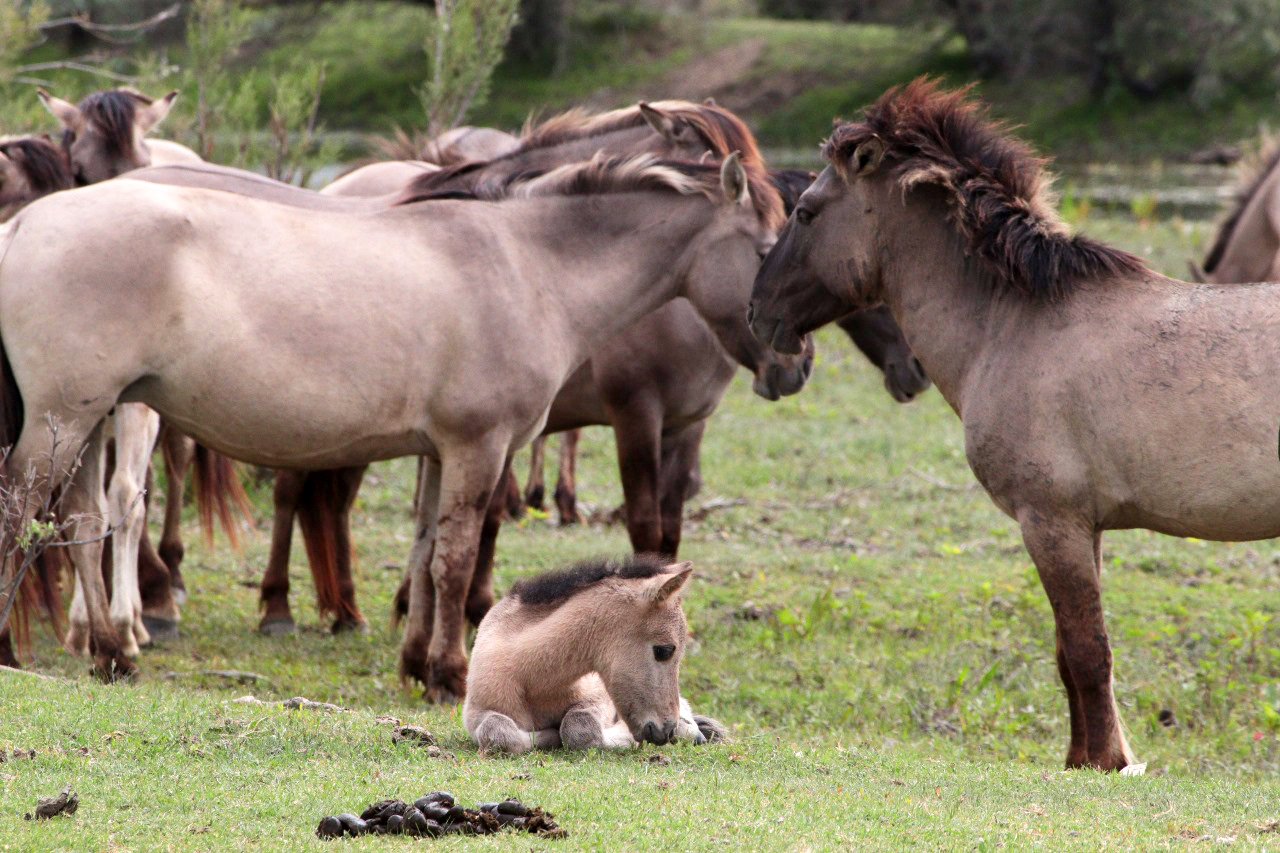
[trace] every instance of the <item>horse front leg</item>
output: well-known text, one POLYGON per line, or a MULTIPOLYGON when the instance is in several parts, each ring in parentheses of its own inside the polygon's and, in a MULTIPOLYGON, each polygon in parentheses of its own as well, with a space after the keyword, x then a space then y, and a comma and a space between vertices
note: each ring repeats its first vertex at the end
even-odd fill
POLYGON ((293 526, 299 498, 309 473, 301 471, 277 470, 273 490, 273 523, 268 562, 260 587, 260 608, 263 614, 258 627, 259 633, 275 636, 289 634, 296 630, 288 599, 290 585, 288 571, 293 526))
POLYGON ((670 436, 663 436, 662 447, 660 511, 662 536, 661 553, 672 558, 676 557, 681 540, 684 506, 692 479, 699 464, 700 447, 706 424, 704 420, 693 423, 670 436))
POLYGON ((1104 770, 1119 770, 1135 761, 1121 729, 1112 683, 1112 655, 1104 620, 1100 579, 1100 533, 1086 523, 1028 509, 1018 513, 1025 545, 1039 574, 1054 613, 1058 644, 1057 659, 1070 707, 1071 740, 1066 762, 1068 768, 1089 766, 1104 770))
POLYGON ((614 431, 625 504, 627 527, 633 550, 637 553, 659 553, 662 547, 662 531, 659 504, 660 457, 661 443, 661 416, 654 406, 637 406, 620 410, 609 409, 609 415, 614 431))
POLYGON ((554 496, 561 527, 579 523, 582 519, 578 511, 576 501, 576 456, 581 433, 579 428, 562 433, 558 463, 557 481, 554 496))
POLYGON ((367 630, 367 623, 357 607, 354 579, 353 563, 354 549, 351 538, 351 512, 368 466, 355 466, 335 471, 334 481, 338 492, 337 497, 340 504, 340 512, 334 527, 337 574, 339 615, 333 627, 334 633, 350 630, 361 632, 367 630))
MULTIPOLYGON (((474 572, 481 526, 507 455, 507 442, 492 441, 448 449, 441 461, 438 483, 434 545, 425 561, 426 550, 415 554, 409 616, 402 656, 402 673, 425 679, 425 697, 432 702, 455 702, 465 695, 467 665, 464 644, 466 620, 465 607, 474 572), (424 599, 420 592, 429 577, 433 589, 434 607, 426 660, 413 660, 425 622, 424 599), (408 669, 409 663, 418 665, 418 672, 408 669)), ((423 490, 422 510, 428 509, 430 488, 423 490)))
POLYGON ((505 514, 505 507, 508 491, 505 487, 515 482, 509 457, 499 481, 504 487, 494 491, 482 524, 475 568, 466 602, 466 616, 471 625, 478 626, 495 601, 492 582, 497 540, 505 514))

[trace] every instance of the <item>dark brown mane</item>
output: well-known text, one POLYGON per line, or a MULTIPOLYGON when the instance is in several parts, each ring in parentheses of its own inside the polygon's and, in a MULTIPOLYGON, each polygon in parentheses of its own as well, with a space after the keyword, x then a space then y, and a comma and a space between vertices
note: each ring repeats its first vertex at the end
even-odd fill
POLYGON ((653 554, 639 554, 617 561, 600 558, 582 561, 568 568, 549 572, 516 582, 509 594, 527 606, 558 606, 579 592, 612 578, 627 579, 639 579, 653 577, 661 573, 668 562, 653 554))
MULTIPOLYGON (((481 183, 469 192, 448 189, 406 194, 397 204, 401 205, 447 199, 470 198, 486 201, 531 197, 593 195, 651 190, 675 191, 684 194, 700 193, 709 198, 720 198, 720 163, 662 160, 648 154, 607 157, 598 155, 590 161, 565 165, 545 172, 518 172, 493 181, 481 183)), ((748 179, 748 190, 755 213, 766 227, 777 230, 785 220, 781 197, 761 164, 749 165, 744 161, 743 166, 748 179)))
POLYGON ((934 184, 946 191, 952 219, 966 243, 970 254, 980 260, 999 284, 1034 297, 1052 299, 1067 295, 1081 282, 1098 276, 1137 272, 1145 267, 1137 257, 1070 233, 1055 211, 1043 160, 1024 143, 1008 135, 1008 127, 990 119, 985 106, 968 98, 969 87, 954 91, 943 90, 933 81, 922 77, 900 88, 894 86, 867 110, 864 122, 839 125, 825 144, 823 154, 848 182, 854 175, 853 155, 861 144, 877 137, 885 146, 884 167, 892 169, 904 191, 917 184, 934 184))
MULTIPOLYGON (((516 159, 532 150, 557 146, 565 143, 644 126, 646 121, 638 105, 603 113, 593 114, 580 109, 569 110, 535 125, 527 123, 521 134, 521 144, 516 149, 491 161, 458 163, 416 178, 406 190, 407 196, 420 196, 458 177, 484 168, 491 163, 500 163, 516 159)), ((652 107, 688 124, 699 136, 710 151, 720 160, 733 151, 739 151, 744 164, 763 163, 755 138, 748 127, 735 114, 720 106, 675 100, 651 103, 652 107)))
POLYGON ((31 136, 5 140, 0 139, 0 152, 13 161, 22 171, 33 193, 38 196, 74 187, 74 179, 65 153, 46 136, 31 136))
POLYGON ((1212 273, 1221 262, 1227 246, 1244 212, 1267 178, 1280 162, 1280 139, 1271 143, 1256 159, 1257 166, 1253 171, 1242 178, 1233 196, 1233 208, 1222 221, 1217 230, 1214 241, 1208 252, 1202 268, 1205 273, 1212 273))
POLYGON ((117 157, 126 155, 134 144, 134 123, 138 107, 152 104, 152 99, 126 88, 93 93, 87 96, 78 104, 78 108, 88 121, 92 122, 103 139, 104 149, 108 155, 117 157))

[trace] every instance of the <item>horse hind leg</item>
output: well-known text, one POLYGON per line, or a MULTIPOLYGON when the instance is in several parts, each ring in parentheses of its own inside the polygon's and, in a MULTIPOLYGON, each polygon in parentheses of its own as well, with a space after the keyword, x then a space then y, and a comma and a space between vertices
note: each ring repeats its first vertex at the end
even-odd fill
POLYGON ((545 447, 547 439, 546 435, 539 435, 530 442, 530 466, 524 494, 524 503, 529 507, 539 511, 543 510, 545 497, 544 463, 545 447))
POLYGON ((289 586, 288 568, 294 520, 300 496, 309 472, 280 470, 276 472, 273 490, 274 512, 268 562, 260 587, 260 608, 263 612, 258 629, 260 633, 267 635, 291 634, 296 628, 288 600, 289 586))
POLYGON ((186 595, 185 584, 179 568, 186 551, 181 536, 181 518, 184 502, 186 481, 195 453, 195 443, 193 439, 168 424, 163 424, 160 438, 166 470, 166 495, 162 534, 158 549, 159 556, 169 570, 173 597, 178 606, 185 604, 186 595))
POLYGON ((576 496, 576 464, 577 450, 582 430, 576 429, 564 432, 561 438, 556 487, 554 497, 561 527, 580 523, 582 519, 577 507, 576 496))

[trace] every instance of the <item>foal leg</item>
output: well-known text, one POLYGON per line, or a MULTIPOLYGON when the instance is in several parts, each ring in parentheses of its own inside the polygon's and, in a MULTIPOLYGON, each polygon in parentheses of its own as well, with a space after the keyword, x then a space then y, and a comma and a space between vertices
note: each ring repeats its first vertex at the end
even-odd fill
POLYGON ((111 621, 122 641, 124 653, 132 658, 138 656, 141 646, 150 645, 151 639, 142 623, 142 605, 138 581, 138 551, 142 530, 146 523, 142 492, 148 467, 159 429, 159 415, 141 404, 118 404, 113 417, 115 438, 115 464, 107 494, 112 530, 111 543, 113 574, 110 610, 111 621))
POLYGON ((260 587, 260 608, 263 612, 258 629, 261 634, 276 636, 293 633, 295 626, 288 599, 290 585, 288 571, 293 525, 299 498, 309 472, 280 469, 276 471, 273 489, 273 520, 268 562, 260 587))
POLYGON ((565 526, 576 524, 582 520, 576 505, 576 456, 581 432, 579 428, 562 433, 558 463, 557 482, 554 497, 558 512, 560 525, 565 526))
POLYGON ((162 535, 159 547, 159 555, 169 569, 176 603, 180 606, 185 604, 186 594, 185 585, 179 568, 184 555, 184 547, 180 528, 187 475, 194 457, 195 441, 169 424, 165 424, 162 429, 161 440, 166 468, 166 496, 162 535))
POLYGON ((1071 741, 1066 763, 1068 768, 1090 766, 1104 770, 1118 770, 1135 762, 1121 729, 1112 687, 1112 658, 1102 607, 1100 575, 1100 533, 1084 522, 1027 509, 1018 513, 1025 545, 1035 564, 1054 613, 1058 643, 1058 663, 1071 707, 1071 741))
POLYGON ((531 732, 521 729, 512 718, 499 712, 491 711, 482 714, 478 723, 470 733, 482 752, 502 752, 515 755, 526 753, 533 749, 557 749, 561 744, 560 732, 556 729, 548 729, 531 732))
POLYGON ((524 494, 524 501, 527 506, 540 511, 544 508, 545 487, 544 482, 544 458, 547 435, 539 435, 530 442, 530 466, 524 494))
POLYGON ((608 412, 614 431, 624 496, 628 531, 633 549, 636 553, 659 552, 662 547, 662 533, 659 506, 659 487, 661 432, 661 414, 656 406, 639 405, 622 409, 609 408, 608 412))
POLYGON ((662 438, 661 488, 660 509, 662 534, 661 553, 674 558, 677 554, 681 538, 684 504, 689 490, 690 482, 698 465, 700 447, 706 424, 704 419, 662 438))

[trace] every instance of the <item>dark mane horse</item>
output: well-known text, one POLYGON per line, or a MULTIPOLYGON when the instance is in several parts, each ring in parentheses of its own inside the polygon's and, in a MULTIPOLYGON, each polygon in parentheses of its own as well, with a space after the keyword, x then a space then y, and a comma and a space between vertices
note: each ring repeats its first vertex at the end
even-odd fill
POLYGON ((583 590, 610 578, 633 579, 654 577, 662 573, 669 561, 654 554, 636 554, 619 561, 596 559, 583 561, 564 569, 550 571, 536 576, 518 581, 511 589, 510 594, 527 605, 545 605, 558 604, 583 590))
POLYGON ((21 169, 31 192, 29 201, 46 194, 75 186, 68 159, 63 151, 46 135, 4 139, 0 138, 0 152, 16 164, 21 169))
POLYGON ((1233 207, 1219 225, 1214 240, 1203 263, 1202 272, 1206 274, 1212 274, 1222 261, 1228 246, 1237 229, 1242 216, 1269 176, 1280 163, 1280 139, 1269 144, 1257 157, 1252 168, 1242 176, 1233 195, 1233 207))
POLYGON ((867 110, 864 122, 841 124, 823 146, 823 154, 847 181, 867 164, 852 162, 856 151, 869 140, 879 140, 886 165, 894 171, 903 190, 918 184, 934 184, 946 192, 953 222, 967 242, 970 255, 978 258, 998 284, 1038 298, 1057 299, 1070 292, 1078 282, 1097 276, 1135 272, 1144 266, 1135 256, 1070 233, 1056 213, 1043 160, 1025 143, 1008 135, 1008 127, 991 119, 985 107, 968 99, 971 86, 948 92, 924 78, 890 89, 867 110))
MULTIPOLYGON (((106 153, 112 156, 125 156, 134 144, 134 125, 139 107, 149 106, 154 102, 152 98, 130 89, 118 89, 92 93, 81 100, 77 106, 85 118, 92 123, 100 135, 106 153)), ((63 147, 68 149, 74 138, 74 131, 63 130, 63 147)))
POLYGON ((736 114, 714 104, 701 104, 676 100, 641 104, 596 115, 579 109, 570 110, 537 124, 527 124, 522 131, 518 148, 491 161, 458 163, 433 173, 423 175, 406 188, 406 197, 417 196, 446 187, 455 187, 464 178, 475 178, 495 169, 504 172, 507 166, 519 172, 519 166, 531 153, 564 145, 571 142, 586 141, 622 131, 658 126, 671 140, 710 151, 721 159, 733 151, 738 151, 744 164, 763 162, 753 134, 736 114))

